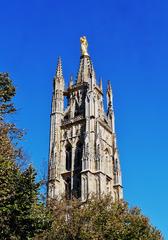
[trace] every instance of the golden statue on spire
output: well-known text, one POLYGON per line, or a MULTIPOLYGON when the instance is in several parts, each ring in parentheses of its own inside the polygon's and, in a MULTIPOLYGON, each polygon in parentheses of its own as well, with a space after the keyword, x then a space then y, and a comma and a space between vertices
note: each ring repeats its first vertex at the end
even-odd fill
POLYGON ((81 52, 82 56, 89 56, 88 51, 87 53, 88 44, 87 40, 85 36, 81 36, 83 37, 80 37, 81 48, 81 52))

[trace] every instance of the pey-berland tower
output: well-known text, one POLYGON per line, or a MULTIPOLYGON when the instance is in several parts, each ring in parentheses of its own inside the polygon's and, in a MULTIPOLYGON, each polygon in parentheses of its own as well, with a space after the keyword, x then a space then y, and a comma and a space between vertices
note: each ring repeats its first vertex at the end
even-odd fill
POLYGON ((114 120, 113 99, 112 88, 109 80, 106 93, 107 101, 107 111, 104 111, 102 79, 97 85, 96 77, 92 62, 87 49, 89 47, 85 36, 80 38, 81 46, 81 50, 80 65, 75 83, 72 77, 70 77, 68 89, 66 89, 63 75, 61 59, 59 57, 56 73, 54 77, 53 86, 50 135, 49 163, 48 190, 48 198, 58 197, 62 195, 71 200, 73 196, 84 201, 94 193, 98 196, 102 194, 111 194, 114 200, 122 199, 123 195, 121 173, 120 162, 116 140, 114 120), (64 108, 65 97, 68 105, 64 108))

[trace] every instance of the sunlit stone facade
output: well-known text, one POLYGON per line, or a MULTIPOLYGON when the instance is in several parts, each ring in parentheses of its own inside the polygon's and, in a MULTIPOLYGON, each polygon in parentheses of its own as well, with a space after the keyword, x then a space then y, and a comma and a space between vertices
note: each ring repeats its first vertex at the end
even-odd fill
POLYGON ((110 81, 108 82, 106 94, 107 100, 107 112, 104 111, 103 97, 102 80, 98 85, 96 82, 96 76, 91 59, 86 49, 81 49, 80 65, 75 83, 71 76, 68 88, 65 88, 61 59, 59 58, 56 72, 53 83, 52 107, 51 114, 50 140, 48 186, 48 198, 58 197, 64 195, 69 199, 74 196, 84 201, 93 193, 99 196, 102 194, 111 194, 114 200, 123 198, 121 173, 119 156, 117 147, 114 120, 113 99, 110 81), (65 110, 64 105, 65 97, 67 102, 65 110))

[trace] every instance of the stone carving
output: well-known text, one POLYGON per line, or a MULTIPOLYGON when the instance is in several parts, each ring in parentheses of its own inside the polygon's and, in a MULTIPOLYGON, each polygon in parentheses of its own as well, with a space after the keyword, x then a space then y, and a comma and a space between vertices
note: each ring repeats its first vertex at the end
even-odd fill
POLYGON ((85 36, 84 36, 80 38, 81 46, 81 52, 82 56, 89 56, 88 51, 87 53, 88 44, 87 40, 85 36))

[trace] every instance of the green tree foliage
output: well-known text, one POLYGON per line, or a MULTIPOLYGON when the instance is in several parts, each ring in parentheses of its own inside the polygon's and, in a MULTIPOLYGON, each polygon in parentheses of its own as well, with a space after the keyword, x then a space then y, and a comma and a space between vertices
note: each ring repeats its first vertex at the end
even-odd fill
POLYGON ((7 114, 13 113, 15 110, 13 103, 11 102, 12 98, 15 94, 15 88, 12 84, 12 82, 9 78, 8 74, 0 74, 0 239, 32 239, 35 233, 39 233, 44 229, 49 228, 50 222, 49 214, 44 205, 39 200, 39 192, 40 184, 35 181, 36 173, 32 166, 21 166, 20 162, 23 162, 23 154, 22 149, 18 147, 18 143, 22 138, 23 132, 16 128, 15 124, 5 122, 4 117, 7 114))
POLYGON ((50 207, 53 209, 54 219, 51 230, 44 233, 36 237, 36 239, 55 240, 159 240, 163 239, 160 232, 154 228, 146 217, 142 215, 140 210, 136 208, 129 209, 128 205, 125 202, 113 203, 111 197, 105 196, 100 199, 93 198, 89 200, 86 204, 82 204, 76 200, 69 202, 69 207, 65 201, 53 202, 50 207))
POLYGON ((11 80, 9 77, 8 73, 0 73, 0 116, 2 119, 2 115, 9 113, 11 113, 15 111, 14 105, 10 101, 15 95, 16 92, 11 80))
POLYGON ((22 167, 20 163, 23 161, 23 152, 17 143, 22 140, 23 132, 17 129, 14 123, 6 123, 5 116, 16 111, 11 99, 15 96, 15 88, 7 73, 0 73, 0 239, 9 240, 35 239, 46 240, 135 240, 163 240, 160 232, 152 226, 147 218, 143 216, 138 208, 129 209, 127 204, 123 202, 113 203, 109 196, 105 196, 99 199, 91 198, 87 203, 83 204, 79 201, 75 200, 70 201, 60 200, 62 201, 50 200, 48 204, 50 212, 39 199, 39 189, 41 184, 36 181, 36 172, 31 165, 22 167))

